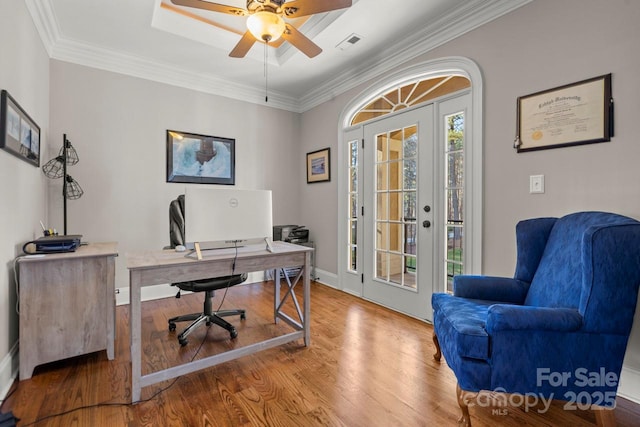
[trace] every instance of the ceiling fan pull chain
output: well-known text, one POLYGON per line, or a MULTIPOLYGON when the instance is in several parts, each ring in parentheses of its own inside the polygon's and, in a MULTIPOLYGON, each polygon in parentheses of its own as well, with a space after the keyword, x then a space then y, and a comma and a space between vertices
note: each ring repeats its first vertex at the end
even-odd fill
POLYGON ((265 88, 265 103, 269 102, 268 101, 268 41, 265 41, 264 54, 264 66, 265 88))

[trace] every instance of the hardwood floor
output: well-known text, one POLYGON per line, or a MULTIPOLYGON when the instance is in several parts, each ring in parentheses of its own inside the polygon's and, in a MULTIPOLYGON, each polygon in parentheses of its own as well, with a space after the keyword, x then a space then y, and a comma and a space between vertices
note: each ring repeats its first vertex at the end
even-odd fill
MULTIPOLYGON (((131 399, 128 306, 117 307, 116 359, 108 362, 105 351, 37 367, 31 379, 15 383, 2 407, 2 412, 12 411, 20 419, 19 426, 190 426, 454 426, 459 416, 455 378, 445 362, 438 363, 433 360, 432 326, 319 284, 312 283, 312 347, 306 348, 300 343, 292 343, 143 389, 142 402, 132 405, 125 404, 131 399)), ((247 307, 247 319, 231 318, 240 335, 232 343, 227 332, 216 326, 201 328, 191 335, 188 346, 181 348, 173 333, 168 332, 167 319, 172 316, 201 310, 202 294, 196 294, 143 303, 143 372, 242 345, 289 328, 283 322, 272 324, 272 283, 258 283, 229 289, 223 308, 247 307)), ((472 422, 475 427, 512 426, 594 426, 596 417, 590 411, 563 411, 563 402, 555 402, 547 413, 515 407, 497 409, 471 407, 472 422)), ((619 397, 615 415, 619 426, 640 426, 640 406, 619 397)), ((213 306, 217 308, 224 294, 218 291, 213 306)), ((186 325, 178 325, 179 332, 186 325)))

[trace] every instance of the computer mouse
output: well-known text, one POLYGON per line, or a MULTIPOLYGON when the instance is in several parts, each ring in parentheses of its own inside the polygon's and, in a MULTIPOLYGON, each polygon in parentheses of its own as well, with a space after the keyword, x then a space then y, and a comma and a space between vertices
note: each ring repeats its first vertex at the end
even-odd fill
POLYGON ((187 248, 183 245, 179 245, 175 246, 175 251, 178 252, 184 252, 186 249, 187 248))

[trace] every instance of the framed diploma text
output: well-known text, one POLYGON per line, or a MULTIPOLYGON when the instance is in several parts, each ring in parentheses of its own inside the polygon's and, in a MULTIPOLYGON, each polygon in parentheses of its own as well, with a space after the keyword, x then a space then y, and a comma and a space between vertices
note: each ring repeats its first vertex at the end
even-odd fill
POLYGON ((520 97, 517 101, 517 128, 514 148, 521 152, 610 141, 613 134, 613 103, 610 74, 571 84, 520 97))

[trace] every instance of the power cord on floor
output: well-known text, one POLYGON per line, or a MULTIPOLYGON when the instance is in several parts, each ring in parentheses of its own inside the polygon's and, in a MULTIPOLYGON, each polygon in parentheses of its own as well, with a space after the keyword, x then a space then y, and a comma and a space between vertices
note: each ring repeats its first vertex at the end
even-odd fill
MULTIPOLYGON (((150 397, 146 399, 130 403, 126 402, 106 402, 82 406, 58 413, 45 416, 21 427, 29 427, 50 419, 86 409, 91 409, 101 407, 121 407, 132 406, 151 401, 164 392, 172 388, 181 377, 177 377, 168 385, 166 387, 159 390, 150 397)), ((196 357, 200 352, 204 344, 208 337, 210 326, 209 326, 206 333, 201 342, 198 348, 192 357, 190 362, 194 361, 196 357)), ((232 264, 232 269, 231 276, 235 275, 236 262, 238 258, 238 249, 237 242, 234 242, 235 254, 232 264)), ((221 301, 217 311, 220 310, 225 300, 232 278, 230 277, 221 301)), ((0 406, 0 410, 6 401, 17 389, 17 387, 7 395, 0 406)), ((8 413, 18 422, 19 418, 13 417, 12 413, 8 413)), ((16 288, 18 285, 17 274, 16 276, 16 288)), ((0 427, 4 427, 1 423, 0 427)))
MULTIPOLYGON (((45 416, 20 427, 29 427, 50 419, 53 418, 69 414, 77 411, 102 407, 127 407, 149 402, 164 392, 172 388, 181 377, 176 377, 170 384, 154 393, 153 395, 146 399, 135 401, 137 402, 105 402, 89 405, 82 406, 58 413, 45 416)), ((210 327, 209 327, 198 348, 192 357, 190 362, 194 361, 196 357, 200 352, 204 344, 208 337, 210 327)), ((14 391, 17 390, 17 386, 14 391)), ((1 423, 0 427, 2 427, 1 423)))

